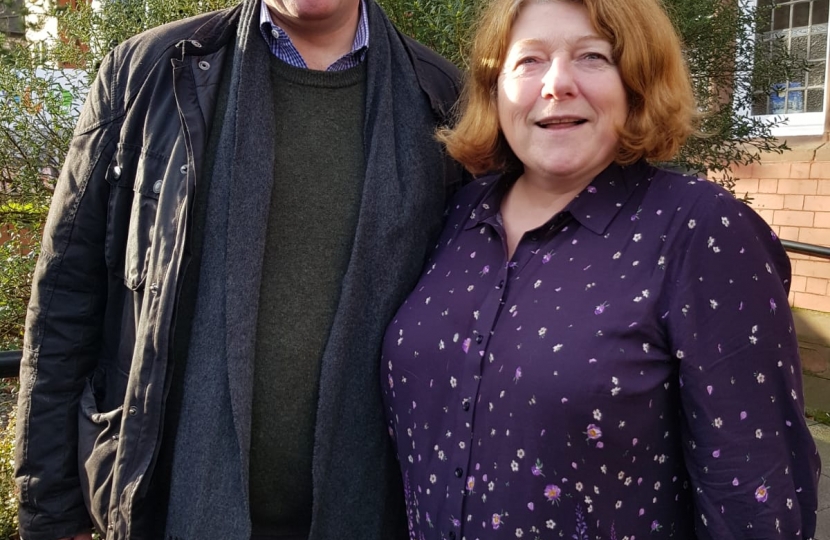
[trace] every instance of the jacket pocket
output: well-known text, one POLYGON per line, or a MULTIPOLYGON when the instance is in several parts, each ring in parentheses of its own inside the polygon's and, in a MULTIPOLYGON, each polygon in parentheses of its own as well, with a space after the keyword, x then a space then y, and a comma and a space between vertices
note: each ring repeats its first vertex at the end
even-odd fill
POLYGON ((95 526, 100 531, 107 531, 109 507, 112 491, 114 468, 122 417, 123 406, 107 412, 99 412, 95 394, 95 377, 101 373, 97 372, 88 380, 80 401, 79 414, 78 453, 80 480, 85 503, 95 526))
POLYGON ((148 271, 150 251, 155 230, 159 193, 163 184, 167 160, 138 146, 119 144, 108 171, 107 179, 111 186, 107 222, 106 245, 106 262, 115 275, 122 278, 126 286, 133 290, 142 290, 148 271))

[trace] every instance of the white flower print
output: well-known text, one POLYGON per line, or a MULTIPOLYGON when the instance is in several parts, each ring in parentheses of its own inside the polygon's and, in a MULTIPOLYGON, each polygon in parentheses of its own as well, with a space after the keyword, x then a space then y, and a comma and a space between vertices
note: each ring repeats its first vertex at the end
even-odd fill
POLYGON ((515 534, 516 538, 520 538, 523 537, 523 531, 521 528, 517 528, 515 532, 515 534))
POLYGON ((511 463, 511 470, 514 472, 518 472, 519 468, 519 464, 514 459, 511 463))
POLYGON ((601 421, 602 419, 602 414, 600 410, 598 409, 594 409, 593 414, 593 418, 598 421, 601 421))
POLYGON ((724 216, 722 217, 721 218, 721 222, 723 226, 728 227, 729 227, 730 223, 728 217, 724 216))
POLYGON ((687 225, 689 229, 694 229, 696 225, 696 220, 692 219, 690 219, 687 225))
POLYGON ((538 335, 543 338, 544 338, 547 332, 547 328, 543 327, 541 327, 538 331, 538 335))
POLYGON ((761 429, 756 429, 755 433, 755 437, 758 439, 762 439, 763 435, 763 433, 761 429))
POLYGON ((633 240, 635 242, 639 242, 642 238, 642 234, 638 233, 636 233, 635 235, 634 233, 633 240))
POLYGON ((765 375, 762 373, 757 373, 756 376, 756 381, 760 384, 764 383, 765 381, 765 375))
POLYGON ((556 523, 552 520, 550 519, 546 521, 546 526, 547 528, 552 530, 553 529, 556 527, 556 523))
POLYGON ((517 456, 519 459, 523 459, 525 456, 525 451, 522 449, 518 449, 517 452, 517 456))
POLYGON ((722 419, 720 417, 716 417, 712 423, 713 426, 718 429, 722 427, 723 423, 722 419))

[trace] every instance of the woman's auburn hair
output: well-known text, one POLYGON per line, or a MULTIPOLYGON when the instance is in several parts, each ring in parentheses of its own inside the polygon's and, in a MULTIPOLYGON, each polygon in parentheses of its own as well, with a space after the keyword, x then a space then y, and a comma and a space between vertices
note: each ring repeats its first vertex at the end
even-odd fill
POLYGON ((492 0, 480 16, 474 38, 469 71, 459 104, 461 117, 453 128, 441 128, 436 137, 446 145, 448 153, 474 174, 507 170, 521 165, 500 130, 496 101, 499 74, 506 57, 512 28, 522 8, 527 4, 557 1, 571 1, 584 5, 597 32, 612 44, 613 58, 627 93, 629 110, 627 119, 619 134, 620 140, 615 161, 622 165, 631 164, 642 158, 655 161, 667 161, 674 157, 688 136, 694 132, 698 112, 688 70, 682 52, 680 40, 660 0, 492 0))

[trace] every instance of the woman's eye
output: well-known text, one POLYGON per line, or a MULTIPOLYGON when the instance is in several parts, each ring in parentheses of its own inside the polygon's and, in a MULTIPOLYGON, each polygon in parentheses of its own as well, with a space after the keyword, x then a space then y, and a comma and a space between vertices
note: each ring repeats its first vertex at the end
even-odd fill
POLYGON ((586 54, 582 57, 588 60, 595 60, 608 61, 608 59, 604 54, 597 52, 590 52, 586 54))

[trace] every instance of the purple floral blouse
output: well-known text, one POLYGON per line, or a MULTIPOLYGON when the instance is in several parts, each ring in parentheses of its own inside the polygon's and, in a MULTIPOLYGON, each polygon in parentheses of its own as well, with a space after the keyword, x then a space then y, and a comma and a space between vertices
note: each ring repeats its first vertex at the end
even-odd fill
POLYGON ((791 266, 776 236, 753 211, 714 183, 637 164, 629 167, 610 166, 561 212, 545 225, 524 235, 511 261, 506 260, 505 235, 498 208, 510 178, 483 178, 464 188, 450 206, 445 229, 420 280, 387 329, 381 371, 386 415, 402 469, 411 539, 464 540, 509 539, 810 539, 815 531, 819 458, 804 420, 800 365, 787 296, 791 266))

